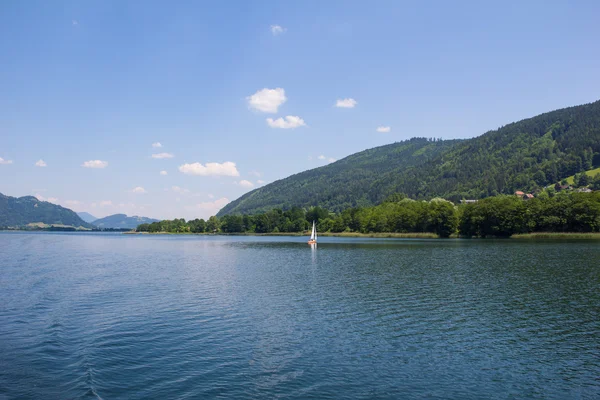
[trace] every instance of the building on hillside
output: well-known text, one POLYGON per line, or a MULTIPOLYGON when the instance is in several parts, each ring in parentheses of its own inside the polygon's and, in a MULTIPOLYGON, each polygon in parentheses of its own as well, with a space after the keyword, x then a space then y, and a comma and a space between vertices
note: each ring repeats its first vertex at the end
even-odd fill
POLYGON ((568 190, 572 190, 574 188, 570 185, 563 185, 559 183, 558 182, 555 186, 555 190, 558 191, 568 190))
POLYGON ((471 200, 463 199, 461 201, 462 204, 469 204, 478 202, 478 200, 470 199, 471 200))
POLYGON ((530 193, 526 194, 523 196, 523 200, 527 200, 535 198, 534 197, 534 195, 532 194, 528 194, 530 193))
POLYGON ((521 191, 516 191, 515 194, 515 196, 522 197, 526 194, 525 193, 521 191))
POLYGON ((582 187, 584 188, 580 188, 576 190, 576 192, 585 193, 591 193, 592 191, 592 190, 586 187, 582 187))

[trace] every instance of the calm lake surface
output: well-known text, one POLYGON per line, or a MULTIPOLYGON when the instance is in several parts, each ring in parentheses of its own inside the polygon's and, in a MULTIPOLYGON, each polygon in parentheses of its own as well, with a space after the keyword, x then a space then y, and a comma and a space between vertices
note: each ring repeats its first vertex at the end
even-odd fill
POLYGON ((229 398, 277 398, 504 399, 509 398, 600 399, 600 243, 592 241, 435 240, 322 238, 316 251, 307 246, 305 237, 228 237, 42 233, 0 233, 0 398, 100 398, 104 399, 229 398))

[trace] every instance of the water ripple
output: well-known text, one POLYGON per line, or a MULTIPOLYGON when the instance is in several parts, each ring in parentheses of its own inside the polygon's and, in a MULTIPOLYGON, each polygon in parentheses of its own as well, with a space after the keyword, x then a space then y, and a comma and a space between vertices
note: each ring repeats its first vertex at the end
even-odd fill
POLYGON ((600 397, 600 248, 592 242, 546 242, 325 239, 314 252, 299 238, 248 238, 0 233, 0 378, 0 398, 88 398, 92 399, 201 398, 283 398, 287 399, 382 398, 491 398, 591 399, 600 397))

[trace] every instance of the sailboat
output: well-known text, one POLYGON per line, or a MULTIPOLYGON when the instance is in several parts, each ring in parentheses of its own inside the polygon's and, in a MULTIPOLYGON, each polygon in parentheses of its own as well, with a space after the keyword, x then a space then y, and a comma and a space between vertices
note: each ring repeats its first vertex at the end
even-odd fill
POLYGON ((312 245, 317 243, 317 233, 315 223, 315 221, 313 221, 312 231, 310 239, 308 242, 308 244, 312 245))

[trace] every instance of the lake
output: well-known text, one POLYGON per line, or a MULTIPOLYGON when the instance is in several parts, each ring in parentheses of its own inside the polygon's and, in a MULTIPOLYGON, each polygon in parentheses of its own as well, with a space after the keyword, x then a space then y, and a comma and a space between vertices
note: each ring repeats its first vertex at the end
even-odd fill
POLYGON ((112 399, 255 398, 505 399, 510 398, 580 399, 600 398, 600 243, 591 241, 441 240, 321 238, 317 249, 310 249, 304 237, 250 237, 0 232, 0 399, 42 398, 47 399, 84 398, 112 399))

